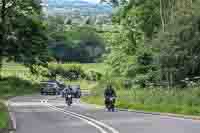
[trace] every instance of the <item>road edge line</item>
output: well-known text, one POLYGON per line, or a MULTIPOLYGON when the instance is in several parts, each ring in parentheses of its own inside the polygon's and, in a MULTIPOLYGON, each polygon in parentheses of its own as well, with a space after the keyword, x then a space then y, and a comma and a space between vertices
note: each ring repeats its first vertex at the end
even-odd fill
POLYGON ((16 125, 17 125, 16 121, 16 117, 10 106, 9 101, 3 103, 7 106, 8 110, 9 120, 9 125, 8 129, 9 133, 14 133, 16 131, 17 127, 16 125))

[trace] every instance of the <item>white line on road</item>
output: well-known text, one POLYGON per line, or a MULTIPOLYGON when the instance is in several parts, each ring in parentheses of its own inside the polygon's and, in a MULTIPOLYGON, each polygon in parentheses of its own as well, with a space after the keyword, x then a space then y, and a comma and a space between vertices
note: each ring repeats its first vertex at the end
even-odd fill
MULTIPOLYGON (((88 122, 92 123, 96 126, 98 126, 95 128, 100 129, 98 128, 103 129, 99 126, 101 126, 107 129, 113 133, 118 133, 120 132, 110 126, 106 125, 105 123, 101 122, 89 117, 79 114, 73 112, 58 108, 57 107, 50 104, 49 103, 49 108, 52 108, 53 109, 64 113, 75 117, 85 121, 87 121, 88 125, 89 124, 88 122)), ((108 133, 104 130, 100 132, 104 133, 108 133)))
POLYGON ((40 100, 42 104, 43 103, 48 103, 48 99, 43 99, 45 100, 40 100))
POLYGON ((66 114, 79 119, 94 127, 100 131, 102 133, 109 133, 103 129, 103 128, 96 124, 88 120, 78 116, 74 115, 70 113, 68 113, 57 108, 57 107, 51 106, 47 106, 52 109, 66 114))

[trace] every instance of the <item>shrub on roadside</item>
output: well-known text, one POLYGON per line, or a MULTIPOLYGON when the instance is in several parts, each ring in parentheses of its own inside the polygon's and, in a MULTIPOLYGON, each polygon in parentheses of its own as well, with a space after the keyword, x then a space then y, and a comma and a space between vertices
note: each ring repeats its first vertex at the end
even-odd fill
POLYGON ((1 85, 0 93, 0 97, 4 97, 6 98, 19 95, 29 94, 34 93, 39 91, 39 84, 36 83, 36 82, 18 78, 19 77, 7 77, 0 81, 0 87, 1 85))
POLYGON ((0 130, 2 128, 6 128, 8 125, 8 118, 9 120, 8 116, 8 112, 6 107, 0 100, 0 130))
POLYGON ((44 66, 36 65, 32 65, 31 69, 31 73, 36 75, 40 75, 46 77, 48 77, 50 73, 48 69, 49 68, 42 67, 44 66))
MULTIPOLYGON (((200 89, 199 87, 193 88, 187 88, 183 89, 175 88, 147 88, 135 87, 131 89, 125 89, 121 88, 119 91, 117 88, 117 104, 116 102, 117 107, 122 108, 126 108, 140 110, 156 112, 161 112, 174 113, 192 115, 200 115, 200 89)), ((102 87, 101 87, 96 86, 95 89, 92 89, 92 95, 83 99, 85 101, 89 103, 96 104, 94 103, 103 105, 102 100, 103 102, 103 91, 102 87)), ((104 85, 103 84, 99 84, 99 86, 104 86, 105 86, 105 82, 104 85)))
POLYGON ((52 75, 54 76, 59 75, 69 80, 77 80, 85 77, 85 74, 81 66, 82 65, 76 64, 49 64, 49 70, 51 74, 52 75))
POLYGON ((86 80, 95 81, 101 80, 102 76, 102 74, 98 72, 92 70, 86 73, 86 80))

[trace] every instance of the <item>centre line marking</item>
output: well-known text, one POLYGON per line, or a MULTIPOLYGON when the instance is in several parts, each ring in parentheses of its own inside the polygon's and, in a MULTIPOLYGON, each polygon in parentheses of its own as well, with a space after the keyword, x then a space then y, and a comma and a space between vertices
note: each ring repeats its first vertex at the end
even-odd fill
POLYGON ((80 117, 72 114, 70 113, 65 112, 61 110, 56 107, 48 106, 50 108, 56 111, 58 111, 71 116, 81 120, 94 127, 100 131, 102 133, 109 133, 103 129, 103 128, 96 124, 86 119, 80 117))
POLYGON ((109 130, 110 131, 112 132, 110 133, 119 133, 119 131, 118 131, 110 126, 109 126, 104 123, 89 117, 82 115, 69 111, 63 109, 57 108, 57 107, 50 104, 48 104, 48 107, 57 111, 62 112, 64 113, 72 116, 82 120, 89 124, 90 125, 100 130, 101 132, 102 133, 109 133, 102 128, 103 126, 104 128, 109 130))

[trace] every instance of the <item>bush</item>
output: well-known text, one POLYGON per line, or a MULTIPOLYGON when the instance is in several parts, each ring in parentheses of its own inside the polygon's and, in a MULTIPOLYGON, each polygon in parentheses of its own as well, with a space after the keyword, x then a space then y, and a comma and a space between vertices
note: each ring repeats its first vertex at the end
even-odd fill
POLYGON ((32 65, 32 67, 30 69, 32 74, 39 75, 46 77, 48 77, 50 74, 49 70, 47 70, 49 69, 39 65, 32 65))
POLYGON ((178 85, 182 86, 182 82, 179 82, 187 78, 193 78, 200 75, 200 44, 199 46, 200 40, 199 41, 200 31, 200 26, 199 22, 200 18, 199 7, 200 4, 198 0, 198 2, 194 4, 192 8, 188 8, 185 10, 180 10, 177 15, 175 20, 166 27, 166 31, 164 32, 162 31, 158 33, 157 38, 154 38, 152 42, 153 45, 152 45, 155 50, 155 60, 156 58, 158 60, 154 62, 161 68, 159 68, 162 73, 163 76, 161 78, 162 81, 167 81, 170 86, 174 86, 178 85))
POLYGON ((86 78, 87 80, 96 81, 101 80, 102 76, 102 74, 98 72, 92 70, 88 72, 87 71, 86 78))
MULTIPOLYGON (((200 102, 200 89, 199 87, 195 88, 185 89, 172 88, 174 89, 158 88, 146 88, 134 87, 133 89, 125 90, 126 89, 117 90, 117 94, 118 96, 116 106, 120 108, 125 108, 155 112, 161 112, 174 113, 192 115, 199 115, 200 113, 200 108, 199 110, 200 102)), ((88 103, 104 105, 102 104, 104 103, 99 101, 103 101, 103 91, 102 86, 105 86, 105 84, 99 84, 99 86, 95 86, 95 88, 91 89, 92 95, 91 95, 82 99, 88 103)))
POLYGON ((49 67, 50 72, 52 77, 58 75, 59 75, 69 80, 77 80, 85 77, 85 74, 81 66, 82 65, 74 64, 50 64, 49 67))
POLYGON ((147 86, 149 80, 149 76, 148 75, 144 75, 140 74, 142 75, 137 75, 134 80, 135 83, 139 85, 141 85, 139 86, 143 88, 147 86))
POLYGON ((7 77, 0 81, 0 87, 1 85, 0 93, 0 97, 4 97, 6 98, 19 95, 28 94, 34 93, 39 91, 39 84, 34 82, 33 80, 26 80, 16 77, 7 77))
POLYGON ((8 125, 8 118, 9 120, 8 112, 6 107, 3 103, 2 104, 0 100, 0 130, 2 128, 6 128, 8 125))

